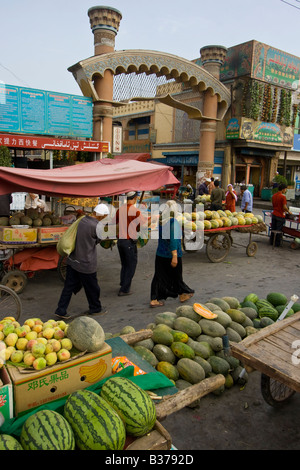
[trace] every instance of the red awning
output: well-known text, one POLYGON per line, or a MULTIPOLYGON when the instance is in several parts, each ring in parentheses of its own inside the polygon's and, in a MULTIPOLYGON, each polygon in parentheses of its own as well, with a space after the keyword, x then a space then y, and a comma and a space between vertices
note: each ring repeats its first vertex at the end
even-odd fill
POLYGON ((149 153, 127 153, 125 154, 117 155, 113 158, 117 159, 132 160, 136 160, 145 162, 149 160, 151 157, 149 153))
POLYGON ((172 172, 172 167, 164 165, 159 165, 132 160, 113 159, 105 158, 107 159, 49 170, 39 170, 4 167, 0 167, 0 195, 15 192, 34 192, 41 195, 58 196, 92 197, 118 195, 130 191, 144 191, 157 189, 165 185, 181 185, 172 172))

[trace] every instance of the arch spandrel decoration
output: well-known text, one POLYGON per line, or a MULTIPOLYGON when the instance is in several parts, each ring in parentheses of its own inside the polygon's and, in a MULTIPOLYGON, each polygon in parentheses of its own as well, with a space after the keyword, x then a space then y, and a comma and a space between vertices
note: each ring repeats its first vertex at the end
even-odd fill
MULTIPOLYGON (((146 50, 127 50, 125 51, 116 51, 112 53, 94 56, 79 62, 67 69, 72 73, 80 88, 84 96, 89 96, 95 101, 101 101, 93 85, 93 81, 96 76, 103 77, 106 70, 110 70, 115 75, 135 73, 138 74, 144 73, 148 75, 153 74, 160 76, 165 76, 168 80, 173 79, 177 82, 192 87, 200 93, 208 91, 217 96, 218 102, 218 120, 222 120, 230 104, 230 92, 219 80, 202 67, 188 60, 171 54, 146 50)), ((212 119, 208 117, 202 116, 201 111, 180 102, 166 94, 166 95, 155 98, 174 107, 184 107, 190 118, 202 120, 212 119)), ((112 102, 113 106, 122 106, 122 103, 112 102)), ((145 100, 154 98, 142 98, 145 100)))

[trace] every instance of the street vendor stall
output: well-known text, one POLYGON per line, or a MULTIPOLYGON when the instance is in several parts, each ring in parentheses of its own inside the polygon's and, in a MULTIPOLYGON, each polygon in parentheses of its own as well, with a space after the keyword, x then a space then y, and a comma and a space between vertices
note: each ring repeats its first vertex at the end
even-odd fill
MULTIPOLYGON (((84 206, 84 198, 88 198, 94 206, 99 197, 119 195, 133 190, 142 192, 158 188, 165 184, 180 185, 179 181, 173 175, 171 167, 132 160, 112 159, 107 159, 49 170, 38 170, 0 167, 0 195, 9 193, 31 191, 51 197, 66 198, 70 203, 74 197, 80 206, 84 206)), ((63 223, 58 226, 54 225, 43 227, 12 226, 0 227, 0 250, 13 250, 13 255, 1 264, 2 282, 19 293, 23 290, 26 284, 27 277, 25 273, 32 273, 41 269, 52 269, 57 267, 60 275, 64 267, 63 262, 55 251, 55 246, 63 232, 67 228, 67 214, 59 221, 63 223), (44 235, 43 241, 39 239, 43 231, 44 235), (18 237, 14 238, 17 230, 18 237)), ((77 211, 70 215, 76 218, 77 211)))

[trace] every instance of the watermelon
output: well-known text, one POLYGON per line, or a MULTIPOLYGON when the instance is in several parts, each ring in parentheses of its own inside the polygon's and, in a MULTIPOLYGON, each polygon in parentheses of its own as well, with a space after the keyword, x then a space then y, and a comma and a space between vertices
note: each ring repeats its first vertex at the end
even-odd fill
POLYGON ((1 434, 0 437, 0 450, 23 450, 23 449, 20 443, 12 436, 5 434, 1 434))
POLYGON ((69 395, 64 407, 64 416, 69 423, 73 431, 77 447, 82 450, 122 450, 124 446, 126 437, 125 427, 121 418, 115 411, 104 399, 93 392, 86 390, 78 390, 69 395))
POLYGON ((154 425, 156 420, 156 411, 154 403, 147 393, 130 380, 124 377, 113 377, 106 381, 101 390, 101 396, 120 416, 124 422, 127 434, 134 436, 142 436, 150 432, 154 425))
POLYGON ((52 410, 41 410, 28 417, 23 425, 21 432, 20 439, 21 444, 24 450, 75 450, 75 442, 73 433, 71 427, 64 417, 58 413, 52 410))
POLYGON ((257 295, 253 293, 251 293, 247 295, 244 300, 243 303, 249 301, 254 303, 255 305, 256 303, 259 299, 257 295))
POLYGON ((276 309, 268 307, 263 307, 259 309, 259 318, 268 317, 275 321, 278 319, 279 315, 278 311, 276 309))
POLYGON ((286 305, 288 300, 287 301, 287 297, 283 294, 279 293, 269 293, 267 296, 267 301, 268 301, 275 307, 279 305, 286 305))

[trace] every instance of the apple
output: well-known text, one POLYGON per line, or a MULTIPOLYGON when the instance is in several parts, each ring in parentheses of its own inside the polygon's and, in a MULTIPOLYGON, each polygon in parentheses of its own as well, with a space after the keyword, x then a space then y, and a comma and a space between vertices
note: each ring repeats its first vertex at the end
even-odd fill
POLYGON ((37 339, 32 339, 30 340, 29 340, 26 346, 26 349, 31 351, 32 348, 34 344, 37 344, 37 339))
POLYGON ((61 320, 57 322, 57 326, 62 330, 64 331, 67 325, 63 320, 61 320))
POLYGON ((3 332, 5 336, 7 336, 15 331, 15 328, 13 324, 11 323, 7 323, 4 327, 3 332))
POLYGON ((32 348, 32 354, 37 358, 43 356, 45 352, 46 347, 45 344, 41 343, 36 343, 32 348))
POLYGON ((47 339, 52 339, 54 335, 55 331, 54 328, 48 328, 50 327, 43 329, 43 337, 47 339))
POLYGON ((4 340, 7 346, 15 346, 18 339, 18 335, 15 333, 9 333, 4 340))
POLYGON ((22 350, 24 351, 27 347, 28 340, 25 338, 19 338, 16 343, 16 347, 18 350, 22 350))
POLYGON ((19 363, 23 361, 23 351, 19 350, 17 350, 13 352, 10 357, 11 362, 15 363, 19 363))
POLYGON ((32 364, 35 370, 41 370, 47 367, 46 359, 43 357, 39 357, 34 360, 33 364, 32 364))
POLYGON ((52 347, 54 352, 57 352, 62 348, 61 343, 60 341, 55 339, 51 339, 50 341, 49 339, 49 343, 52 347))
POLYGON ((31 339, 36 339, 37 337, 37 332, 33 331, 31 331, 27 333, 25 337, 27 338, 25 339, 28 339, 29 342, 31 339))
POLYGON ((3 332, 1 330, 0 332, 0 341, 2 341, 5 337, 3 332))
POLYGON ((40 338, 38 335, 37 342, 40 343, 41 343, 45 345, 47 344, 48 340, 42 336, 40 338))
POLYGON ((38 333, 39 333, 43 330, 43 326, 40 324, 35 324, 32 329, 32 331, 34 331, 38 333))
POLYGON ((15 333, 19 336, 17 337, 21 338, 25 337, 27 333, 26 328, 22 327, 18 327, 15 329, 15 333))
POLYGON ((54 339, 60 340, 64 338, 65 334, 63 330, 59 329, 57 329, 56 331, 55 329, 54 336, 53 335, 54 339))
POLYGON ((66 361, 66 360, 70 359, 70 352, 66 349, 62 349, 57 352, 57 357, 60 362, 66 361))
POLYGON ((28 366, 32 366, 34 361, 36 360, 35 355, 34 357, 30 351, 28 351, 24 353, 23 362, 28 366))
POLYGON ((61 341, 61 348, 64 349, 68 350, 68 351, 72 349, 73 345, 71 340, 68 338, 63 338, 61 341))
POLYGON ((24 323, 24 324, 29 326, 31 329, 35 324, 35 320, 33 319, 27 319, 24 323))
POLYGON ((49 353, 45 356, 46 362, 48 366, 54 365, 57 361, 58 357, 57 358, 57 353, 55 352, 51 352, 49 353))
POLYGON ((15 347, 11 346, 10 346, 6 348, 5 351, 5 360, 9 360, 12 354, 12 353, 16 351, 15 347))

